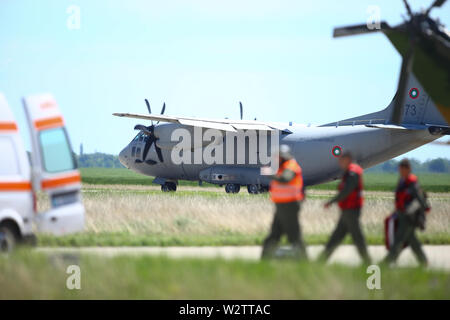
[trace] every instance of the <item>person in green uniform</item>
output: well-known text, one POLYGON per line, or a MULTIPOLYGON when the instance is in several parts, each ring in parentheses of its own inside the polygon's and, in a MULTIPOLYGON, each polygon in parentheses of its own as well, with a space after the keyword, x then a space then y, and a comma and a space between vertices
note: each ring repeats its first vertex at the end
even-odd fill
POLYGON ((305 246, 303 241, 298 217, 302 201, 304 197, 302 171, 300 166, 292 155, 289 145, 280 145, 279 158, 280 163, 278 171, 275 175, 271 173, 270 168, 262 168, 262 174, 271 174, 270 193, 271 200, 274 202, 276 209, 270 233, 264 241, 263 245, 262 256, 263 259, 273 257, 275 253, 282 235, 286 234, 289 241, 292 245, 291 255, 296 258, 307 258, 305 246), (265 172, 263 169, 269 170, 265 172))
POLYGON ((413 252, 422 266, 427 266, 427 260, 421 244, 415 233, 416 228, 425 229, 425 215, 430 209, 424 193, 420 187, 416 176, 412 174, 411 165, 408 159, 403 159, 399 164, 399 172, 400 178, 396 189, 395 196, 396 213, 398 218, 398 227, 394 235, 394 242, 388 254, 384 260, 385 263, 391 263, 395 262, 405 245, 410 245, 413 252))
POLYGON ((363 204, 363 181, 362 177, 363 173, 363 169, 357 164, 352 162, 352 155, 348 152, 344 152, 338 159, 340 168, 344 171, 341 182, 338 187, 338 194, 323 205, 327 209, 334 203, 338 203, 341 210, 340 218, 336 227, 319 258, 322 261, 326 261, 348 233, 352 236, 353 241, 356 246, 361 257, 366 264, 370 264, 370 258, 368 254, 365 239, 361 229, 360 222, 361 211, 363 204))

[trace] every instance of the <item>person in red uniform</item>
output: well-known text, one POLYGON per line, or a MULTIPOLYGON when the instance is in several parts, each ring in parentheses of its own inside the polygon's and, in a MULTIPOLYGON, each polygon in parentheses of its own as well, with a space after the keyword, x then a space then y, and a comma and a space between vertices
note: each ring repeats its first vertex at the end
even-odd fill
POLYGON ((339 158, 339 165, 344 172, 342 178, 341 182, 338 186, 338 194, 325 204, 325 208, 329 208, 332 204, 337 202, 341 210, 341 214, 337 225, 319 259, 325 262, 349 232, 352 237, 353 241, 356 246, 361 257, 365 263, 370 264, 370 258, 367 251, 365 239, 361 229, 360 222, 361 211, 363 204, 363 170, 360 166, 353 162, 351 153, 345 151, 339 158))
POLYGON ((425 195, 419 186, 417 177, 412 173, 410 161, 404 158, 399 164, 399 173, 400 177, 395 194, 395 202, 396 212, 398 219, 398 227, 394 235, 394 242, 384 262, 389 263, 394 263, 407 243, 409 245, 422 266, 427 266, 427 259, 423 250, 420 242, 415 234, 416 228, 425 229, 425 212, 428 212, 430 208, 426 200, 425 195))
POLYGON ((275 252, 282 235, 286 234, 289 242, 292 244, 293 256, 297 258, 306 258, 306 251, 304 243, 302 239, 301 230, 299 222, 299 214, 301 203, 304 197, 302 171, 300 166, 292 155, 288 145, 280 145, 279 157, 280 164, 277 173, 271 177, 270 190, 270 196, 275 205, 276 209, 270 233, 264 241, 263 245, 262 258, 268 258, 273 256, 275 252))

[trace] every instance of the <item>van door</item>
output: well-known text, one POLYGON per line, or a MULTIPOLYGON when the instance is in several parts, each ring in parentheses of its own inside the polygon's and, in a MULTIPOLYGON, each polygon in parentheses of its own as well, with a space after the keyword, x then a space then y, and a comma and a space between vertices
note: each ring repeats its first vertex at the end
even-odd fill
POLYGON ((81 231, 84 227, 84 216, 85 210, 81 200, 81 180, 74 155, 65 126, 64 119, 54 98, 48 94, 25 97, 23 103, 30 129, 32 150, 31 158, 32 166, 32 181, 34 190, 41 190, 49 195, 51 207, 49 211, 36 215, 36 223, 39 232, 61 235, 81 231))

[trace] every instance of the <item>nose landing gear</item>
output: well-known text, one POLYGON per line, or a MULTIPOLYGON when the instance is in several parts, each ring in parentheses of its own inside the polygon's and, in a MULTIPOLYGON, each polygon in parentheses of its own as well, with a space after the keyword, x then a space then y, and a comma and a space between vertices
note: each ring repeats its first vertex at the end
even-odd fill
POLYGON ((165 183, 161 185, 161 191, 166 192, 175 192, 177 190, 177 186, 175 182, 165 182, 165 183))

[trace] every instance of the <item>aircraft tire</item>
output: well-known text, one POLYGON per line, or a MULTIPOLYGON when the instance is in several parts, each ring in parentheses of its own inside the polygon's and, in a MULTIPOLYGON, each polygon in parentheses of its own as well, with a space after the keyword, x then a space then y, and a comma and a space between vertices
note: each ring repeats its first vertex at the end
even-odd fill
POLYGON ((260 189, 258 185, 254 184, 249 184, 251 185, 247 185, 247 189, 249 194, 256 194, 260 193, 260 189))
POLYGON ((176 183, 172 182, 167 182, 162 185, 161 186, 161 190, 164 192, 175 192, 177 189, 176 183))
POLYGON ((226 184, 225 189, 226 193, 239 193, 240 189, 240 185, 238 184, 233 184, 229 183, 231 184, 226 184))

